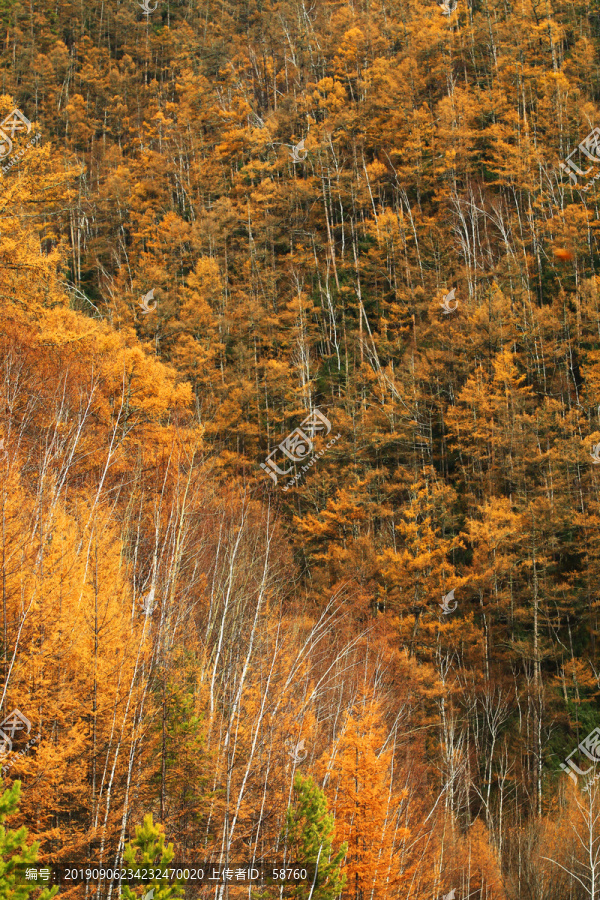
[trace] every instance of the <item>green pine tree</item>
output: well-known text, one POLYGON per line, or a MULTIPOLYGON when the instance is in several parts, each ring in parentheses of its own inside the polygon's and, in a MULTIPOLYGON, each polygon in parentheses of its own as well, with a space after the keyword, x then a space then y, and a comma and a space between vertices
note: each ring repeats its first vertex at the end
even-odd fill
POLYGON ((304 778, 297 772, 294 783, 296 794, 295 804, 289 807, 286 815, 285 838, 287 849, 287 858, 295 868, 306 865, 313 868, 318 865, 318 879, 313 891, 312 881, 295 886, 290 895, 298 900, 304 900, 310 896, 312 900, 332 900, 340 895, 347 877, 341 873, 341 865, 347 850, 347 844, 342 845, 336 856, 332 857, 332 841, 334 833, 334 816, 327 813, 327 798, 310 777, 304 778))
MULTIPOLYGON (((39 884, 24 882, 25 867, 36 866, 38 858, 39 841, 27 847, 26 841, 28 832, 25 826, 15 831, 7 830, 3 824, 6 818, 15 814, 18 810, 20 796, 21 782, 17 780, 0 797, 0 899, 5 900, 27 900, 32 892, 39 891, 39 884)), ((50 900, 58 891, 58 887, 43 889, 36 900, 50 900)), ((0 778, 0 789, 3 784, 0 778)))
MULTIPOLYGON (((172 843, 165 847, 165 837, 161 826, 154 825, 152 815, 148 814, 144 818, 142 827, 136 827, 136 835, 134 840, 126 845, 124 853, 124 867, 135 871, 152 868, 164 871, 175 855, 172 843)), ((122 887, 122 894, 125 900, 135 900, 139 897, 145 898, 150 892, 152 900, 175 900, 183 896, 183 889, 180 882, 172 882, 168 880, 155 880, 143 885, 136 894, 126 883, 122 887)))

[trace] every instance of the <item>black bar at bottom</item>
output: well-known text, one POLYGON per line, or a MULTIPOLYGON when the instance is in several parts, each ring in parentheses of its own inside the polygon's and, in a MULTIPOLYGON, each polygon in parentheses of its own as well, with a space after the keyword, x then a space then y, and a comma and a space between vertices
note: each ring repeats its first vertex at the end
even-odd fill
MULTIPOLYGON (((199 863, 172 862, 168 864, 127 867, 102 866, 85 863, 66 863, 55 866, 36 865, 15 867, 13 873, 18 884, 24 883, 41 887, 60 884, 65 886, 89 882, 108 881, 115 883, 159 885, 164 884, 206 884, 225 883, 234 884, 263 883, 272 884, 283 883, 288 884, 313 883, 315 879, 315 865, 263 861, 255 863, 239 862, 225 865, 208 861, 199 863)), ((316 884, 320 883, 317 876, 316 884)))

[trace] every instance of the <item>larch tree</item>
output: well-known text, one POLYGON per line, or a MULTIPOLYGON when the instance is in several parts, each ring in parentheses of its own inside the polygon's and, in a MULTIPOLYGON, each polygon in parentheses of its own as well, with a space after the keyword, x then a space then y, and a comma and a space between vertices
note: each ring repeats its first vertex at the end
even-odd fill
POLYGON ((399 823, 397 816, 398 799, 394 794, 392 778, 392 750, 384 748, 385 736, 376 702, 356 703, 347 718, 335 756, 329 757, 327 778, 325 787, 335 820, 336 849, 347 846, 344 862, 346 881, 342 896, 346 900, 365 900, 373 894, 385 891, 389 896, 397 896, 402 880, 397 849, 400 838, 405 836, 405 827, 399 823))

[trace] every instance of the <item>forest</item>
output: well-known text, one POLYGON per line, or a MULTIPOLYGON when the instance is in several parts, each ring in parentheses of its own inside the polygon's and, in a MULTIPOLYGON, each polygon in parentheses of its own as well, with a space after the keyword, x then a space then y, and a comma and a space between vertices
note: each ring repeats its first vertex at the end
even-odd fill
POLYGON ((600 900, 600 271, 600 0, 164 0, 0 0, 0 900, 67 898, 158 900, 292 897, 296 900, 600 900), (319 878, 295 883, 120 883, 98 874, 60 887, 24 881, 18 865, 112 869, 159 860, 236 867, 271 862, 319 870, 319 878))

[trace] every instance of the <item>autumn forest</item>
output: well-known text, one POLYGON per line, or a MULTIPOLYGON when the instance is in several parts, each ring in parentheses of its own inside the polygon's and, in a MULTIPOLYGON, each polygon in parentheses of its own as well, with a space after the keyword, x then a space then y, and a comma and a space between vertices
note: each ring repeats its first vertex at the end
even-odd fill
MULTIPOLYGON (((177 859, 235 866, 269 860, 320 867, 320 879, 296 884, 153 884, 153 900, 239 897, 326 900, 600 900, 600 617, 600 181, 600 4, 593 0, 0 0, 0 719, 0 900, 44 900, 56 890, 12 879, 6 863, 21 845, 39 865, 117 866, 141 859, 153 840, 177 859)), ((149 886, 97 878, 59 888, 66 898, 141 900, 149 886)))

